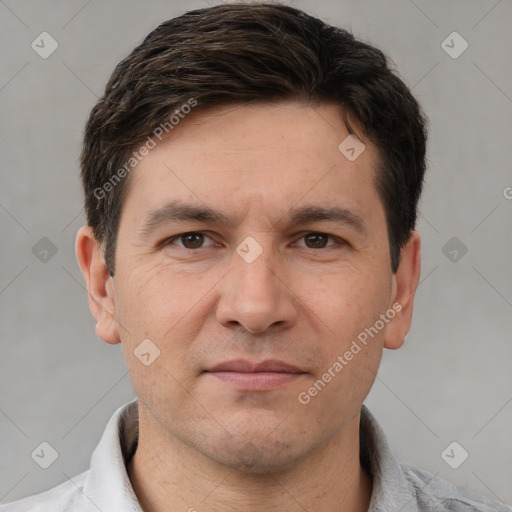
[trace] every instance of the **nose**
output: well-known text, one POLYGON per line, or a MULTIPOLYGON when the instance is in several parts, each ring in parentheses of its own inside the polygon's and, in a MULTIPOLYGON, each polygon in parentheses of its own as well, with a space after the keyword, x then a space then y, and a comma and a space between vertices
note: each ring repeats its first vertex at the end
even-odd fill
POLYGON ((216 312, 218 322, 225 327, 230 328, 241 326, 250 333, 262 333, 272 329, 281 329, 289 327, 294 324, 298 316, 296 297, 292 291, 288 282, 286 272, 269 257, 262 254, 254 261, 248 263, 235 254, 232 269, 223 281, 223 285, 216 312))

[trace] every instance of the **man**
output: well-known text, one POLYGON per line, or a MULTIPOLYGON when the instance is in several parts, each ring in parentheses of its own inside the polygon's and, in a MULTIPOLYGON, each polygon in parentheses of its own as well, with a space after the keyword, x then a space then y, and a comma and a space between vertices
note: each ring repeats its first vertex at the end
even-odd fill
POLYGON ((187 13, 160 25, 116 68, 87 124, 81 160, 88 225, 79 230, 75 249, 88 289, 98 336, 107 343, 121 343, 137 399, 116 412, 92 458, 90 470, 48 492, 2 507, 4 511, 272 511, 504 511, 508 508, 398 462, 391 455, 380 427, 362 404, 375 379, 383 349, 399 349, 411 325, 413 302, 420 275, 420 239, 414 228, 425 168, 426 120, 417 102, 377 49, 298 10, 279 4, 228 4, 187 13))

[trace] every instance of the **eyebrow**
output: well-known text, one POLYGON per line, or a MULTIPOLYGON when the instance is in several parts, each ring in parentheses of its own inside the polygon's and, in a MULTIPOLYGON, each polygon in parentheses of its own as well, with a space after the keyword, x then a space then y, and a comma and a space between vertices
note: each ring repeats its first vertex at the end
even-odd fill
POLYGON ((354 229, 361 234, 366 234, 366 229, 364 221, 362 217, 346 208, 336 207, 306 206, 290 210, 286 218, 290 224, 305 224, 309 222, 314 222, 325 221, 335 223, 345 224, 354 229))
POLYGON ((177 201, 170 201, 161 208, 151 211, 146 215, 143 223, 139 231, 144 234, 148 233, 162 225, 170 222, 183 221, 195 221, 207 223, 219 223, 229 225, 233 223, 224 215, 206 206, 199 206, 187 204, 177 201))
MULTIPOLYGON (((141 227, 138 231, 143 234, 147 234, 160 226, 171 222, 188 221, 195 221, 205 223, 214 223, 232 226, 236 224, 225 215, 205 205, 193 205, 174 200, 169 202, 162 207, 147 213, 141 227)), ((325 207, 313 205, 292 209, 277 222, 281 224, 297 225, 323 221, 347 225, 362 235, 366 234, 365 224, 361 216, 345 208, 337 207, 325 207)))

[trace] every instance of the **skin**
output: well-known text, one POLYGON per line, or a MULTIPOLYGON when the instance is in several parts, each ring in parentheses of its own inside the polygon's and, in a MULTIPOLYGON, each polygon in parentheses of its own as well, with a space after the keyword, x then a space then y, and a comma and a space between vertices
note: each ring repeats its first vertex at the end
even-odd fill
POLYGON ((361 512, 368 509, 373 483, 359 463, 359 426, 361 405, 374 382, 383 350, 400 348, 411 325, 413 301, 420 274, 420 236, 414 231, 402 251, 400 268, 392 274, 384 208, 374 184, 378 150, 360 133, 366 149, 355 161, 349 161, 337 148, 349 133, 335 104, 308 106, 294 101, 271 104, 217 108, 192 113, 132 171, 120 222, 114 278, 108 275, 101 248, 87 225, 79 231, 75 248, 87 285, 98 336, 107 343, 121 343, 139 404, 139 446, 127 470, 138 498, 146 512, 171 510, 226 511, 304 510, 361 512), (305 373, 282 386, 266 391, 242 391, 204 371, 217 363, 240 358, 251 360, 280 359, 298 367, 305 373), (402 309, 306 406, 297 399, 300 392, 307 391, 348 348, 359 335, 397 302, 402 309), (149 213, 173 200, 222 212, 230 223, 194 220, 165 222, 147 231, 142 228, 149 213), (340 207, 360 216, 362 231, 347 223, 303 219, 300 224, 288 222, 289 211, 303 206, 340 207), (148 367, 133 355, 137 345, 149 337, 161 353, 148 367), (263 250, 252 263, 247 263, 235 250, 250 235, 263 250), (172 236, 194 231, 207 236, 175 239, 164 245, 172 236))

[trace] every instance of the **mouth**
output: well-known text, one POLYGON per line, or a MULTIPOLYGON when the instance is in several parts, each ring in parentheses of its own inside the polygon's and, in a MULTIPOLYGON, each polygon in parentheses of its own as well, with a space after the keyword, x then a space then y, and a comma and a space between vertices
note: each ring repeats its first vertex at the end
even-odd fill
POLYGON ((240 390, 255 391, 262 391, 274 389, 285 385, 298 379, 307 373, 299 368, 283 361, 275 360, 266 360, 258 363, 245 360, 239 359, 220 363, 204 372, 219 380, 240 390))

